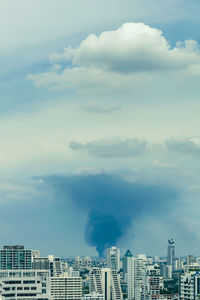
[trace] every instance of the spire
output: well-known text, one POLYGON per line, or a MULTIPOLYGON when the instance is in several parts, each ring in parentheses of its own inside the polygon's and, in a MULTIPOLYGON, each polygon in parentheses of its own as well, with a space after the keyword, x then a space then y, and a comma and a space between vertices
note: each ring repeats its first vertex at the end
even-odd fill
POLYGON ((130 250, 128 249, 125 254, 124 256, 127 257, 133 257, 133 256, 130 250))

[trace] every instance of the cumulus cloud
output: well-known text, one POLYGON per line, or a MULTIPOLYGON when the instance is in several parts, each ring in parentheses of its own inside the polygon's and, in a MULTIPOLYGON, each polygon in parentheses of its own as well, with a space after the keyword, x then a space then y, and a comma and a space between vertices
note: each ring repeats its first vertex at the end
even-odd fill
POLYGON ((102 157, 124 157, 137 156, 142 154, 146 151, 147 142, 138 138, 134 138, 130 139, 127 138, 123 139, 119 138, 115 138, 108 140, 110 139, 101 140, 90 142, 85 143, 85 144, 73 141, 69 144, 70 149, 75 150, 80 150, 87 151, 90 155, 102 157))
POLYGON ((187 138, 177 137, 173 137, 166 141, 166 145, 169 150, 183 154, 194 155, 200 155, 200 138, 187 138))
POLYGON ((69 46, 60 54, 56 53, 50 57, 50 62, 56 65, 64 64, 62 71, 49 71, 45 73, 37 74, 31 74, 27 77, 39 86, 62 88, 95 88, 95 85, 108 85, 113 87, 125 84, 138 83, 138 80, 144 82, 156 73, 163 72, 173 72, 193 73, 197 75, 200 68, 200 52, 198 43, 193 40, 188 40, 184 42, 177 42, 176 46, 172 47, 163 35, 161 30, 149 26, 142 23, 125 23, 122 27, 112 31, 105 31, 98 36, 91 34, 76 47, 69 46))
POLYGON ((200 64, 199 49, 197 42, 191 40, 184 43, 177 43, 176 47, 172 49, 160 30, 141 23, 127 23, 115 31, 103 32, 98 38, 95 34, 91 35, 81 43, 79 47, 75 48, 69 47, 65 49, 64 53, 59 55, 57 54, 51 57, 51 61, 55 62, 68 61, 72 61, 73 64, 84 67, 92 67, 109 71, 113 71, 121 73, 147 71, 164 70, 180 68, 186 67, 198 61, 200 64))

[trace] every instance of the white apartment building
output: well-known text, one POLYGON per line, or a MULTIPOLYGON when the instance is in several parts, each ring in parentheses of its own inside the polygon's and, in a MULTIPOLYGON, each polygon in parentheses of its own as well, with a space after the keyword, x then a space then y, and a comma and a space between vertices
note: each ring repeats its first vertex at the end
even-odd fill
POLYGON ((134 298, 135 300, 139 300, 141 299, 142 287, 143 279, 145 275, 146 265, 146 256, 142 255, 139 255, 137 258, 133 257, 128 257, 127 262, 127 284, 128 300, 132 300, 134 298))
POLYGON ((51 277, 51 296, 52 294, 54 300, 81 300, 82 298, 82 278, 80 277, 71 277, 65 274, 58 277, 51 277))
POLYGON ((175 270, 182 270, 183 268, 183 263, 184 263, 182 259, 178 258, 180 259, 175 259, 175 270))
POLYGON ((101 268, 103 269, 97 268, 95 268, 91 270, 90 274, 90 278, 89 287, 90 293, 93 292, 100 293, 98 294, 103 294, 103 300, 121 300, 123 299, 123 295, 121 290, 120 281, 120 277, 115 270, 111 270, 110 268, 101 268))
POLYGON ((50 255, 47 257, 40 257, 38 256, 32 257, 32 269, 36 269, 37 270, 41 269, 50 270, 50 275, 56 277, 56 276, 60 276, 63 272, 63 267, 61 259, 58 257, 53 256, 55 255, 50 255))
POLYGON ((107 267, 118 272, 119 272, 120 268, 120 249, 115 247, 112 247, 107 249, 107 257, 106 255, 107 261, 107 267))
POLYGON ((165 287, 164 286, 163 278, 160 274, 160 270, 158 265, 147 265, 146 268, 142 281, 142 288, 141 299, 144 300, 156 300, 160 299, 160 290, 165 287))
POLYGON ((103 300, 103 295, 101 294, 97 294, 99 293, 92 292, 92 293, 84 295, 82 298, 82 300, 103 300))
POLYGON ((78 268, 87 268, 91 267, 92 261, 90 257, 83 257, 77 256, 75 259, 75 266, 78 268))
POLYGON ((49 271, 45 270, 38 270, 40 271, 32 270, 2 270, 0 273, 0 299, 3 300, 5 299, 10 300, 53 300, 53 299, 50 293, 50 276, 49 271))
POLYGON ((184 274, 180 276, 180 300, 192 300, 199 299, 200 295, 200 273, 197 271, 186 271, 185 274, 184 274))

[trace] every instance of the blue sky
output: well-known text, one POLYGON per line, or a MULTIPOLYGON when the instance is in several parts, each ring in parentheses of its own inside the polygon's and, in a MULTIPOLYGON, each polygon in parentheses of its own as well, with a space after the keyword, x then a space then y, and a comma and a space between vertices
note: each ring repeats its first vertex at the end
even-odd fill
POLYGON ((45 255, 51 252, 61 256, 74 255, 96 255, 96 244, 88 238, 87 228, 98 228, 98 234, 104 236, 106 223, 102 223, 103 218, 111 222, 116 215, 120 218, 118 236, 114 239, 106 237, 106 245, 116 244, 124 250, 130 247, 134 253, 145 253, 151 255, 166 255, 167 238, 173 237, 177 242, 178 255, 197 254, 200 243, 199 224, 200 195, 199 170, 200 140, 199 131, 200 56, 199 17, 200 5, 198 1, 116 0, 105 1, 23 0, 0 0, 1 45, 0 50, 0 165, 0 224, 1 244, 21 243, 30 248, 38 248, 45 255), (119 208, 127 205, 134 212, 127 216, 128 224, 124 227, 124 211, 119 208), (85 186, 84 192, 77 195, 73 189, 82 190, 84 182, 85 186), (111 206, 117 207, 119 212, 111 213, 111 206), (138 192, 138 187, 150 196, 138 192))

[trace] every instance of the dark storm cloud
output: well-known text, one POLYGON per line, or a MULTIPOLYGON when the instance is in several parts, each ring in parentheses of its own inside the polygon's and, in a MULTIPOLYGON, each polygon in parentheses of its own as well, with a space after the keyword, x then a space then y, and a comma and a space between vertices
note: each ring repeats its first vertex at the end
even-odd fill
POLYGON ((87 211, 88 219, 85 228, 85 238, 88 245, 96 247, 100 256, 102 256, 105 248, 112 245, 116 245, 120 238, 127 234, 133 222, 140 220, 141 217, 150 216, 166 215, 169 211, 172 204, 174 205, 178 197, 178 191, 171 186, 165 185, 154 185, 135 182, 129 182, 118 176, 103 174, 98 174, 94 175, 62 176, 49 176, 42 179, 54 189, 56 197, 65 210, 65 203, 71 199, 79 210, 87 211))
POLYGON ((103 157, 124 157, 137 156, 142 154, 145 152, 147 143, 146 141, 135 138, 130 139, 126 138, 127 139, 114 138, 116 139, 110 139, 101 140, 85 143, 85 144, 73 141, 69 144, 70 149, 75 150, 83 150, 88 151, 89 154, 94 156, 103 157))

